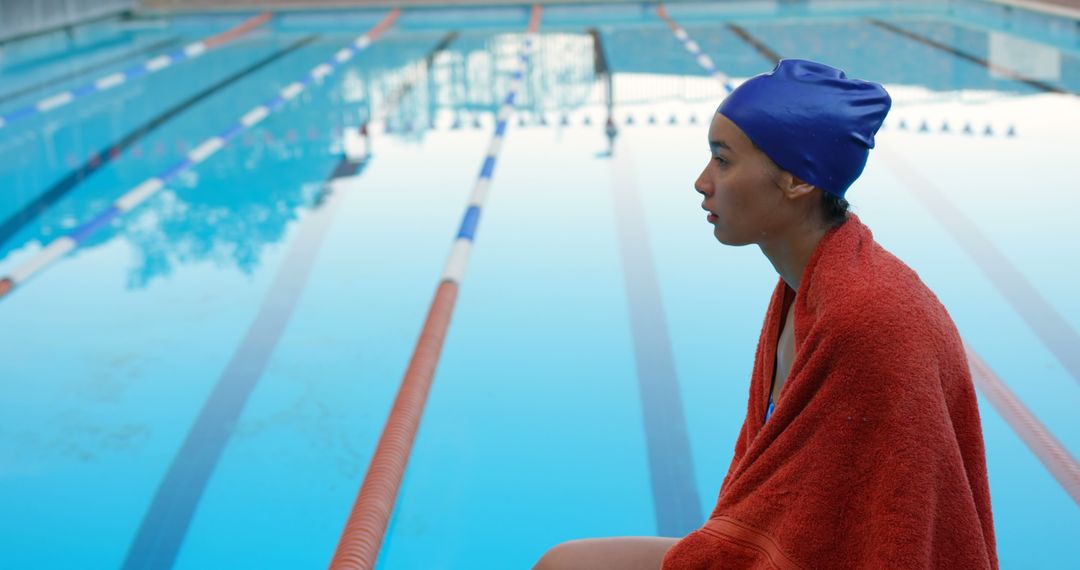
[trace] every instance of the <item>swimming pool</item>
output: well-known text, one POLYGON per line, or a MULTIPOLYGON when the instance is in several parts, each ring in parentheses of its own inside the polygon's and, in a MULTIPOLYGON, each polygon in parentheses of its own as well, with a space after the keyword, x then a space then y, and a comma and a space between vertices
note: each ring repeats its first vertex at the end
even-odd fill
POLYGON ((319 567, 329 563, 378 440, 481 171, 491 181, 422 421, 378 561, 382 568, 526 567, 554 543, 585 536, 682 534, 697 526, 712 508, 743 417, 755 343, 777 274, 757 250, 717 245, 691 186, 706 158, 705 130, 725 87, 704 62, 736 81, 772 68, 774 57, 816 58, 887 86, 895 102, 866 171, 847 196, 880 242, 914 268, 945 304, 970 348, 1061 445, 1059 451, 1010 408, 1008 396, 980 394, 999 553, 1005 568, 1061 567, 1080 526, 1079 419, 1077 250, 1070 228, 1080 204, 1070 171, 1080 119, 1080 27, 1074 22, 983 3, 781 3, 669 4, 666 11, 698 49, 688 49, 651 5, 547 6, 499 148, 489 147, 526 35, 529 7, 409 9, 362 47, 355 41, 387 16, 386 10, 150 15, 3 46, 0 70, 0 276, 25 276, 0 301, 3 398, 0 403, 0 567, 319 567), (371 159, 357 166, 342 159, 343 131, 369 123, 371 159), (609 113, 618 131, 612 142, 604 132, 609 113), (305 83, 326 61, 333 70, 305 83))

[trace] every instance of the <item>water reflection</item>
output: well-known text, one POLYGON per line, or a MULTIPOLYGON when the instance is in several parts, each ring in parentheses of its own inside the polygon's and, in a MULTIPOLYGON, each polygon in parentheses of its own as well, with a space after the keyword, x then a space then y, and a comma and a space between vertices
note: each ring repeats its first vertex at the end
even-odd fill
MULTIPOLYGON (((231 266, 246 274, 255 270, 268 246, 283 239, 288 224, 296 220, 300 209, 315 204, 322 187, 317 184, 305 184, 297 181, 292 184, 275 184, 257 187, 257 191, 240 191, 225 200, 206 200, 208 193, 165 190, 155 201, 153 207, 135 210, 120 232, 126 240, 137 247, 137 258, 128 272, 127 282, 130 287, 142 288, 156 278, 170 275, 175 266, 190 263, 211 262, 220 266, 231 266)), ((277 180, 288 181, 289 173, 286 163, 279 162, 267 172, 277 180)), ((99 243, 111 238, 102 236, 93 243, 99 243)))
MULTIPOLYGON (((316 207, 323 183, 341 154, 342 131, 368 123, 380 125, 379 135, 421 144, 431 129, 490 128, 515 68, 522 36, 518 33, 411 33, 376 42, 356 63, 333 76, 327 86, 314 89, 262 126, 242 135, 206 163, 190 171, 149 202, 92 237, 81 247, 90 249, 121 236, 136 252, 127 283, 138 289, 186 264, 208 262, 250 273, 257 268, 268 246, 281 241, 303 210, 316 207)), ((594 129, 607 135, 609 155, 619 130, 634 121, 633 115, 616 118, 612 110, 671 102, 676 110, 637 116, 637 123, 661 128, 685 121, 707 123, 707 116, 687 115, 686 108, 710 108, 724 96, 722 85, 705 74, 659 22, 656 26, 569 33, 547 32, 542 36, 517 103, 515 125, 594 129), (608 61, 600 65, 596 42, 601 42, 608 61), (590 113, 570 119, 567 114, 584 109, 590 113)), ((965 60, 921 46, 864 20, 841 22, 748 23, 743 27, 783 56, 824 60, 849 70, 850 74, 897 86, 899 108, 908 94, 925 99, 982 90, 996 97, 1032 94, 1032 87, 994 74, 965 60), (911 65, 912 54, 920 55, 920 65, 911 65)), ((95 191, 74 192, 38 218, 0 250, 0 261, 23 257, 107 208, 120 191, 144 179, 137 161, 148 159, 166 166, 200 141, 179 139, 138 145, 101 174, 95 191), (102 187, 118 189, 104 197, 102 187)), ((966 50, 979 51, 996 62, 1048 80, 1073 82, 1077 59, 1043 46, 1023 44, 998 34, 962 30, 944 23, 904 22, 905 28, 966 50)), ((736 79, 769 70, 771 64, 723 24, 687 28, 721 69, 736 79)), ((188 132, 213 133, 225 126, 220 117, 205 117, 194 111, 182 118, 188 132)), ((253 101, 266 96, 269 86, 247 90, 253 101)))

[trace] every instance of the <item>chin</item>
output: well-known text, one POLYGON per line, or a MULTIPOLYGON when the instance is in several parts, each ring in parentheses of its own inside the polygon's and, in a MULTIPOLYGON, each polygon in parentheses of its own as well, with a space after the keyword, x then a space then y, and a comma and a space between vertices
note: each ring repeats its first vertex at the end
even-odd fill
POLYGON ((742 246, 747 245, 752 242, 747 240, 738 238, 738 237, 730 235, 725 232, 718 226, 714 227, 714 235, 721 244, 729 246, 742 246))

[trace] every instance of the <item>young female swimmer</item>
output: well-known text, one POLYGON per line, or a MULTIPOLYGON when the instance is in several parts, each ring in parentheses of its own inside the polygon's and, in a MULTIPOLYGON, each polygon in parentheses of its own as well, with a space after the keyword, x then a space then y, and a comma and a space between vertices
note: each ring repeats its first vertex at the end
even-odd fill
POLYGON ((847 212, 846 191, 861 173, 892 100, 881 85, 849 78, 839 69, 806 60, 781 60, 772 72, 748 79, 721 103, 708 130, 709 160, 694 185, 717 240, 726 245, 757 245, 779 274, 760 337, 751 380, 747 414, 713 512, 701 528, 682 538, 630 537, 574 540, 552 547, 535 566, 536 570, 599 569, 953 568, 994 569, 998 567, 980 418, 965 352, 955 325, 936 297, 906 265, 881 247, 858 217, 847 212))

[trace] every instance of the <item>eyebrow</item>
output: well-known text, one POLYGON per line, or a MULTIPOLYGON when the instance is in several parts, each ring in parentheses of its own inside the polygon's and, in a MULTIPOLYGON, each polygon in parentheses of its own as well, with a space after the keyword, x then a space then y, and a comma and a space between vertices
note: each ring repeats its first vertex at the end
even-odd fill
POLYGON ((732 151, 731 147, 723 141, 719 140, 710 140, 708 141, 710 149, 714 152, 721 148, 730 151, 732 151))

